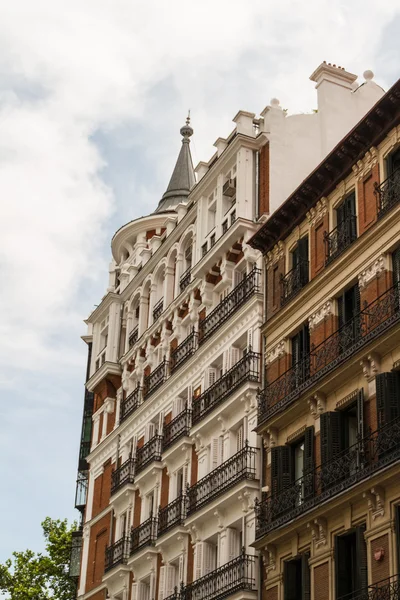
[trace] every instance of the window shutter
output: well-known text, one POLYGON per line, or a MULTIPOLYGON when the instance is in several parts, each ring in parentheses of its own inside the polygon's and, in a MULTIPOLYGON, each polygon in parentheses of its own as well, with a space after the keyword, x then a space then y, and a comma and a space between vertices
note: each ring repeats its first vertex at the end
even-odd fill
POLYGON ((299 240, 298 245, 299 259, 301 263, 300 269, 300 273, 301 281, 303 284, 308 282, 309 278, 309 274, 308 259, 309 255, 308 248, 308 235, 299 240))
POLYGON ((216 380, 216 369, 214 368, 209 368, 207 374, 207 387, 211 387, 215 382, 216 380))
POLYGON ((249 329, 247 333, 247 350, 249 351, 254 349, 253 346, 253 330, 251 329, 249 329))
POLYGON ((165 565, 160 567, 159 576, 159 582, 158 599, 162 600, 169 595, 165 593, 166 577, 166 569, 165 565))
POLYGON ((311 600, 311 585, 310 576, 309 557, 310 557, 309 553, 304 553, 301 557, 302 582, 302 600, 311 600))
POLYGON ((367 556, 367 550, 366 543, 364 535, 365 529, 365 524, 364 524, 356 528, 356 544, 357 566, 357 571, 356 576, 357 580, 356 587, 357 590, 366 591, 368 584, 368 579, 367 556))
POLYGON ((284 600, 299 600, 298 594, 297 583, 297 566, 296 561, 284 561, 284 600))
POLYGON ((174 589, 176 584, 176 568, 172 565, 170 565, 166 567, 166 587, 165 585, 166 593, 166 597, 170 596, 174 593, 174 589))
POLYGON ((400 573, 400 504, 395 507, 396 512, 395 517, 395 530, 396 536, 397 556, 397 573, 400 573))
POLYGON ((154 437, 155 433, 155 427, 153 423, 150 422, 146 424, 145 435, 145 442, 147 442, 154 437))
POLYGON ((294 479, 294 473, 292 455, 292 450, 290 446, 281 446, 281 463, 282 485, 282 489, 289 487, 293 483, 294 479))
POLYGON ((294 475, 292 455, 290 446, 278 446, 271 448, 271 492, 275 495, 292 484, 294 475))
POLYGON ((400 248, 398 248, 392 255, 392 262, 393 280, 393 284, 397 284, 397 286, 400 282, 400 248))
POLYGON ((224 438, 223 436, 219 436, 218 441, 218 465, 222 464, 224 461, 224 438))
POLYGON ((343 414, 340 412, 327 412, 321 414, 320 420, 321 426, 320 440, 321 442, 321 458, 322 464, 324 464, 339 454, 343 449, 343 414))
POLYGON ((202 576, 203 572, 203 548, 204 542, 198 542, 196 543, 195 552, 195 578, 196 580, 200 578, 202 576))
POLYGON ((234 559, 238 556, 240 552, 239 545, 239 541, 238 530, 231 528, 227 528, 226 532, 227 536, 227 550, 228 548, 227 556, 227 560, 230 561, 234 559))
POLYGON ((233 278, 234 286, 235 287, 240 284, 244 277, 244 273, 238 270, 234 270, 233 274, 233 278))
POLYGON ((346 559, 347 555, 346 550, 346 542, 344 537, 340 536, 335 536, 335 545, 334 549, 335 563, 335 582, 336 598, 339 598, 343 596, 347 593, 347 570, 346 559))
POLYGON ((139 600, 138 597, 138 585, 137 583, 133 583, 132 586, 131 600, 139 600))
POLYGON ((188 464, 185 463, 183 467, 182 487, 182 493, 185 494, 186 492, 188 480, 188 464))
POLYGON ((276 497, 281 488, 280 478, 279 461, 280 447, 274 445, 271 449, 271 495, 276 497))
POLYGON ((357 400, 357 422, 358 434, 360 440, 364 437, 364 391, 365 390, 361 389, 358 391, 357 400))
POLYGON ((210 471, 216 469, 219 463, 219 459, 220 445, 219 438, 215 437, 217 438, 213 438, 212 437, 210 450, 211 454, 211 459, 210 461, 211 467, 210 471))
POLYGON ((400 416, 400 395, 399 372, 384 372, 376 375, 376 396, 378 420, 378 426, 379 428, 400 416))
POLYGON ((314 474, 313 472, 315 464, 314 455, 314 427, 312 426, 306 428, 305 433, 304 456, 304 491, 305 499, 313 495, 314 487, 314 474))
POLYGON ((225 373, 229 370, 230 364, 230 356, 232 348, 231 350, 231 348, 223 352, 223 373, 225 373))
POLYGON ((215 569, 216 549, 213 544, 204 542, 203 553, 203 562, 204 566, 203 575, 205 575, 211 572, 215 569))
POLYGON ((182 553, 179 557, 178 576, 178 587, 180 583, 184 581, 184 556, 182 553))
POLYGON ((237 446, 236 450, 239 451, 243 448, 244 444, 244 438, 243 440, 244 434, 243 424, 241 425, 240 425, 237 431, 236 437, 237 441, 237 446))
POLYGON ((187 400, 186 407, 189 409, 191 409, 192 405, 193 391, 193 389, 191 385, 189 385, 187 389, 187 400))
POLYGON ((239 348, 232 346, 231 348, 231 352, 230 367, 233 367, 240 359, 240 352, 239 348))
POLYGON ((337 299, 338 317, 338 324, 339 330, 344 324, 344 296, 342 295, 337 299))

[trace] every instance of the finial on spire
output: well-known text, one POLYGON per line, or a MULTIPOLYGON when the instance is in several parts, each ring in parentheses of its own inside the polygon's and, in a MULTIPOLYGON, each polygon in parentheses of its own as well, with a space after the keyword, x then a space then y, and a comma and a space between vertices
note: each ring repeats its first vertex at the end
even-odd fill
POLYGON ((188 115, 186 119, 186 123, 180 130, 180 132, 183 137, 182 142, 184 142, 189 143, 189 139, 193 134, 193 129, 190 125, 190 108, 188 111, 188 115))

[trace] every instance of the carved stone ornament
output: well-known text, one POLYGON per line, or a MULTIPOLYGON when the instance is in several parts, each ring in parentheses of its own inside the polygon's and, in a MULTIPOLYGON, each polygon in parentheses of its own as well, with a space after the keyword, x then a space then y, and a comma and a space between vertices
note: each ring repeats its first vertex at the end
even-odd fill
POLYGON ((380 486, 374 486, 369 490, 363 493, 363 498, 367 499, 368 507, 371 513, 373 521, 380 516, 384 516, 385 512, 385 493, 384 489, 380 486))
POLYGON ((250 246, 245 242, 242 243, 242 248, 244 255, 245 260, 251 264, 255 264, 260 257, 261 256, 261 252, 260 251, 255 249, 250 246))
POLYGON ((361 291, 366 285, 381 273, 386 270, 386 264, 385 255, 382 254, 374 260, 374 262, 361 272, 358 276, 359 287, 361 291))
POLYGON ((334 304, 332 300, 328 299, 320 308, 318 308, 315 312, 309 316, 309 326, 310 332, 320 323, 326 319, 333 314, 333 308, 334 304))
POLYGON ((380 355, 372 351, 368 356, 363 358, 360 362, 363 372, 364 377, 369 381, 373 379, 380 372, 381 368, 380 359, 380 355))
POLYGON ((279 241, 273 248, 270 252, 267 253, 266 258, 266 263, 267 267, 274 265, 277 262, 284 256, 284 247, 283 242, 279 241))
POLYGON ((286 340, 282 340, 272 348, 271 349, 267 349, 266 347, 265 362, 266 366, 270 364, 276 360, 277 359, 282 357, 285 353, 287 341, 286 340))
POLYGON ((272 544, 269 544, 265 546, 265 551, 264 556, 265 560, 263 561, 266 574, 268 575, 269 571, 276 570, 276 562, 277 550, 276 546, 272 544))
POLYGON ((318 517, 311 522, 306 525, 311 529, 311 535, 316 549, 322 546, 326 546, 327 540, 327 520, 322 517, 318 517))
POLYGON ((278 439, 278 432, 277 428, 272 427, 267 429, 263 436, 263 444, 265 449, 268 450, 277 445, 278 439))
POLYGON ((326 395, 321 392, 316 392, 312 397, 308 399, 308 403, 310 412, 316 420, 320 415, 326 411, 326 395))
POLYGON ((315 207, 310 208, 310 209, 306 214, 308 220, 311 226, 314 226, 318 221, 324 217, 327 212, 327 197, 323 197, 316 203, 315 207))
POLYGON ((362 159, 358 160, 356 164, 352 168, 354 174, 357 178, 359 180, 363 179, 371 170, 373 166, 377 164, 379 159, 377 147, 371 147, 366 153, 362 159))

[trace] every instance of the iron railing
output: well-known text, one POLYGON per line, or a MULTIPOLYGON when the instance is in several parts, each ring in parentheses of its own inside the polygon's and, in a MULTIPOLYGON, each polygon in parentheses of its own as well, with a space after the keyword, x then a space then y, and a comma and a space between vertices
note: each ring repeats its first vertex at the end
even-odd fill
POLYGON ((246 554, 244 548, 239 556, 204 576, 185 586, 181 586, 179 597, 180 600, 220 600, 229 596, 240 590, 253 591, 257 591, 256 576, 256 561, 255 556, 246 554))
POLYGON ((180 292, 182 292, 187 288, 191 281, 191 267, 189 267, 181 276, 179 282, 180 292))
POLYGON ((386 180, 379 185, 375 184, 375 193, 377 197, 378 209, 378 219, 383 217, 388 212, 397 204, 400 202, 400 169, 396 169, 386 180))
POLYGON ((129 483, 134 483, 134 475, 135 465, 133 457, 129 457, 121 466, 112 472, 111 490, 111 494, 116 493, 120 488, 129 483))
POLYGON ((197 348, 197 334, 193 328, 192 332, 178 345, 176 349, 171 352, 170 357, 170 366, 171 374, 189 358, 193 355, 197 348))
POLYGON ((199 321, 199 345, 207 339, 235 312, 255 293, 259 291, 259 282, 261 271, 256 267, 249 273, 243 279, 217 306, 207 317, 199 321))
POLYGON ((301 360, 276 379, 269 383, 264 390, 260 391, 258 397, 258 421, 259 425, 298 399, 301 394, 317 381, 340 365, 344 363, 348 358, 399 321, 400 317, 400 302, 399 287, 397 283, 369 304, 365 304, 363 309, 350 320, 317 346, 311 346, 311 351, 301 360))
POLYGON ((281 288, 281 306, 283 306, 298 293, 309 281, 309 261, 304 260, 300 260, 296 266, 284 276, 282 274, 280 280, 281 288))
POLYGON ((168 375, 168 363, 164 357, 162 362, 148 375, 144 377, 143 388, 143 396, 146 397, 154 392, 163 384, 166 379, 168 375))
POLYGON ((192 416, 192 411, 186 408, 167 424, 163 427, 163 433, 162 450, 163 452, 173 445, 176 441, 184 437, 189 435, 190 431, 192 416))
POLYGON ((116 566, 120 564, 126 564, 129 554, 129 536, 124 536, 113 544, 106 547, 105 552, 105 562, 104 571, 106 572, 110 570, 116 566))
POLYGON ((153 309, 153 321, 155 322, 161 315, 163 311, 163 308, 164 302, 162 297, 155 305, 153 309))
POLYGON ((137 324, 130 333, 129 336, 128 340, 129 348, 130 348, 137 342, 138 338, 138 326, 137 324))
POLYGON ((390 423, 369 434, 347 449, 342 452, 332 459, 310 471, 304 473, 302 477, 278 493, 263 498, 256 508, 257 522, 256 535, 257 539, 308 511, 330 498, 337 495, 362 480, 369 478, 380 470, 399 460, 400 456, 400 417, 390 423))
POLYGON ((190 515, 235 485, 240 481, 245 480, 256 480, 256 461, 257 449, 249 446, 247 440, 245 446, 233 456, 214 469, 207 475, 201 479, 194 485, 187 488, 187 515, 190 515))
POLYGON ((181 495, 171 502, 164 508, 159 507, 158 522, 158 535, 159 537, 174 527, 180 525, 184 523, 185 515, 185 495, 181 495))
POLYGON ((208 414, 217 406, 222 403, 225 399, 245 382, 248 381, 259 382, 259 374, 260 354, 249 350, 241 360, 240 360, 211 386, 204 391, 199 397, 193 397, 193 402, 192 411, 193 409, 192 421, 193 425, 197 423, 208 414))
POLYGON ((400 575, 394 575, 394 576, 387 578, 369 586, 364 591, 360 590, 340 597, 338 600, 400 600, 400 575))
POLYGON ((326 249, 326 253, 325 264, 327 265, 340 255, 344 251, 357 239, 357 230, 356 226, 357 220, 355 215, 351 215, 342 222, 328 234, 326 231, 324 234, 324 238, 326 249))
POLYGON ((137 409, 141 402, 142 390, 141 386, 137 386, 121 403, 120 414, 120 420, 121 422, 127 418, 137 409))
POLYGON ((149 441, 136 451, 135 464, 135 473, 136 475, 141 471, 149 464, 154 461, 161 461, 162 445, 162 435, 154 435, 149 441))
POLYGON ((136 528, 132 529, 131 533, 130 548, 130 555, 134 554, 144 547, 146 546, 153 545, 156 539, 157 535, 157 519, 152 516, 149 518, 136 528))

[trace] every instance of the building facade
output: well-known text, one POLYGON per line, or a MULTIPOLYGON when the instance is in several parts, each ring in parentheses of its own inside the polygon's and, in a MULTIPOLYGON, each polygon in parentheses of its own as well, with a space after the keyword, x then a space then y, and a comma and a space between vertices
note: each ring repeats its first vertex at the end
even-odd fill
POLYGON ((266 321, 263 327, 265 382, 258 400, 257 432, 263 437, 262 495, 257 507, 256 546, 263 555, 263 599, 268 600, 400 599, 400 272, 400 82, 396 83, 270 218, 248 243, 265 254, 266 276, 266 321))
POLYGON ((287 116, 275 99, 259 116, 242 110, 234 117, 235 129, 226 139, 217 138, 215 156, 193 169, 189 143, 193 132, 189 120, 181 130, 182 145, 171 180, 154 213, 121 226, 112 239, 112 259, 107 292, 87 321, 88 361, 76 504, 82 515, 82 528, 75 537, 72 575, 76 576, 78 598, 130 600, 215 599, 231 596, 240 599, 257 599, 264 573, 256 533, 256 507, 265 476, 256 391, 263 386, 261 328, 264 321, 265 290, 270 288, 264 277, 263 253, 248 243, 285 198, 384 93, 369 77, 358 87, 355 76, 341 68, 323 63, 311 76, 317 85, 318 110, 310 115, 287 116))

